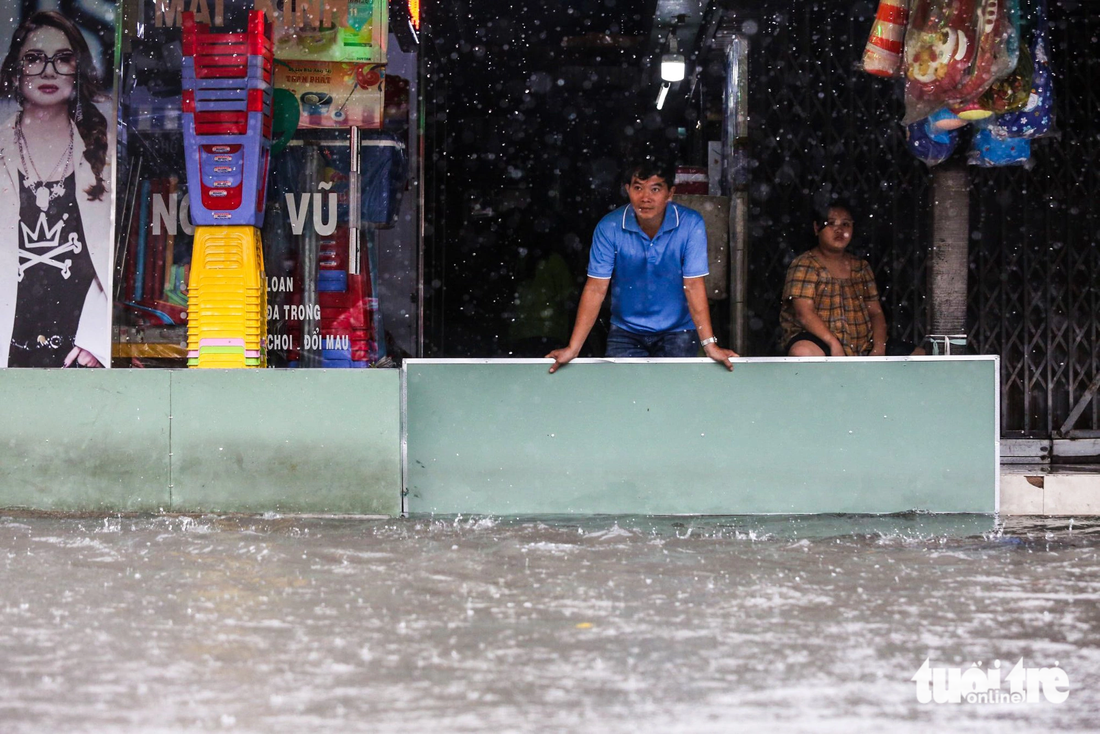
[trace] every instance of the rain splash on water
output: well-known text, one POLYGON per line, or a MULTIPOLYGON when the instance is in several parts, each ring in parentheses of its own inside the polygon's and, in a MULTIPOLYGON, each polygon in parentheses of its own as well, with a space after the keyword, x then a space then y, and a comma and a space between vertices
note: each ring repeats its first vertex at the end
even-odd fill
POLYGON ((58 518, 9 514, 0 518, 0 717, 5 732, 312 731, 598 731, 723 732, 738 728, 761 731, 984 731, 1093 730, 1100 705, 1100 525, 969 516, 710 518, 423 518, 383 520, 262 516, 58 518), (1069 679, 1069 697, 1062 703, 919 703, 913 678, 922 664, 965 669, 999 660, 1005 673, 1022 658, 1026 667, 1061 667, 1069 679))

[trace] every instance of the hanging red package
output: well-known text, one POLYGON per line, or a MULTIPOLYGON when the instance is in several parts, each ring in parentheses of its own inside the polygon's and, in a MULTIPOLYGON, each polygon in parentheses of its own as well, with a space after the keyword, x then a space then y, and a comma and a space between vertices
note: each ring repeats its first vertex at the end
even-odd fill
POLYGON ((913 5, 905 42, 904 72, 906 83, 906 114, 903 124, 910 124, 947 105, 951 93, 965 81, 977 51, 977 16, 979 0, 916 0, 913 5))

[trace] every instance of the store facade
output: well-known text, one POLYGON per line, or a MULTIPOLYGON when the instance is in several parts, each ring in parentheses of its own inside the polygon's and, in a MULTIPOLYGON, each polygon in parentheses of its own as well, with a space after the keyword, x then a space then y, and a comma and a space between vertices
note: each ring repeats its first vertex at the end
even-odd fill
MULTIPOLYGON (((3 305, 17 340, 26 335, 34 356, 12 355, 10 366, 183 367, 187 362, 188 282, 194 234, 183 137, 181 24, 185 11, 216 33, 243 31, 252 2, 164 2, 129 0, 115 5, 74 3, 45 16, 35 3, 7 4, 12 24, 3 43, 13 66, 2 115, 11 134, 4 156, 15 175, 4 182, 10 194, 23 186, 31 197, 62 168, 83 175, 83 159, 101 161, 95 175, 105 183, 101 196, 77 210, 84 229, 65 247, 68 228, 56 231, 57 205, 42 210, 40 223, 30 211, 12 213, 6 226, 14 235, 27 234, 7 255, 18 259, 17 280, 3 285, 3 305), (98 112, 96 133, 85 132, 72 102, 67 107, 76 135, 57 134, 38 143, 32 131, 46 128, 23 111, 34 84, 74 100, 69 81, 98 112), (77 42, 58 43, 78 55, 79 77, 49 61, 43 70, 16 68, 29 50, 26 35, 45 23, 48 29, 31 32, 34 48, 68 34, 77 42), (29 303, 30 285, 48 295, 54 311, 29 303), (94 154, 83 155, 93 137, 106 140, 94 154), (80 348, 81 360, 66 359, 75 345, 80 348), (27 167, 46 181, 20 174, 27 167), (92 269, 77 255, 91 255, 92 269)), ((274 3, 259 3, 274 27, 274 133, 262 236, 267 290, 267 362, 269 366, 352 368, 387 364, 387 355, 415 350, 414 276, 417 241, 415 193, 409 197, 410 135, 415 128, 416 58, 389 39, 386 2, 274 3), (380 268, 399 273, 383 286, 380 268), (386 299, 386 286, 409 291, 386 299), (401 74, 387 74, 391 54, 401 74), (394 323, 387 347, 386 316, 394 323), (391 314, 382 305, 387 299, 398 306, 391 314)))

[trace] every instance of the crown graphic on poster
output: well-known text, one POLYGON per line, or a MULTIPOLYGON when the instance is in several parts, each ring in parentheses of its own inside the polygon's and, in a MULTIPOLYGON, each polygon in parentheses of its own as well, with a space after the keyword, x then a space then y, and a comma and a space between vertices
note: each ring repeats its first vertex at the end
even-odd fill
POLYGON ((25 249, 55 247, 60 244, 60 235, 64 219, 60 219, 53 228, 49 227, 45 212, 41 212, 33 230, 29 229, 25 223, 20 223, 25 249))

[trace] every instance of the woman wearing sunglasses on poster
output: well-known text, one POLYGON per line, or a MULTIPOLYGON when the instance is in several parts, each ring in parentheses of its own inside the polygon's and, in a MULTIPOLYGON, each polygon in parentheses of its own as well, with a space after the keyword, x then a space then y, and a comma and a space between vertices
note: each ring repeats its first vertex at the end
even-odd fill
POLYGON ((111 198, 108 191, 113 156, 106 117, 95 105, 103 96, 91 52, 79 29, 59 13, 35 12, 16 31, 0 72, 0 94, 15 101, 18 109, 0 125, 0 367, 100 367, 109 363, 111 306, 108 296, 111 253, 111 198))

